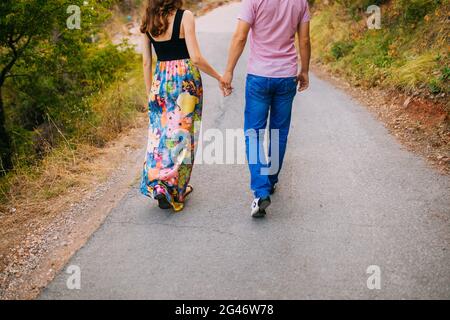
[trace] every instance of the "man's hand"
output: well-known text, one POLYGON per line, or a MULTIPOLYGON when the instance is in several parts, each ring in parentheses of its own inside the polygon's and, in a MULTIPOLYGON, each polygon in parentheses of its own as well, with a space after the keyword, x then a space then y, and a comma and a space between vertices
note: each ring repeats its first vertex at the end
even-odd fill
POLYGON ((222 77, 220 81, 220 87, 225 97, 230 95, 232 93, 233 89, 232 85, 233 75, 231 72, 226 72, 222 77))
POLYGON ((299 73, 297 77, 298 87, 298 92, 302 92, 308 89, 309 87, 309 76, 308 72, 303 72, 303 71, 299 73))

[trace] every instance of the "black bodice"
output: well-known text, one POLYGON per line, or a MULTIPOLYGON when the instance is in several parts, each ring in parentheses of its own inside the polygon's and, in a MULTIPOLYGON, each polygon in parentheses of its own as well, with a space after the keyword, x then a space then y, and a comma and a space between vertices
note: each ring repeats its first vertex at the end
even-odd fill
POLYGON ((190 58, 185 39, 180 39, 181 24, 183 16, 184 10, 178 9, 175 16, 174 21, 172 36, 170 40, 164 41, 155 41, 149 32, 146 33, 152 43, 159 61, 181 60, 190 58))

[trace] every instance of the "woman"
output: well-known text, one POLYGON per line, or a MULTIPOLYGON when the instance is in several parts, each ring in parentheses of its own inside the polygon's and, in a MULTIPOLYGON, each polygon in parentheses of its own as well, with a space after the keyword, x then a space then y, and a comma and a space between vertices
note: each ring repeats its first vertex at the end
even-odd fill
POLYGON ((149 95, 149 115, 150 121, 148 143, 141 187, 141 192, 145 195, 157 200, 160 208, 165 209, 173 208, 177 212, 183 210, 186 197, 194 190, 189 184, 195 153, 195 128, 199 128, 202 112, 203 89, 199 69, 220 82, 221 76, 201 55, 195 32, 195 22, 194 15, 189 11, 181 10, 183 0, 149 0, 142 24, 140 29, 143 34, 144 49, 143 60, 146 90, 149 95), (152 78, 152 56, 151 45, 153 45, 157 56, 156 69, 152 78))

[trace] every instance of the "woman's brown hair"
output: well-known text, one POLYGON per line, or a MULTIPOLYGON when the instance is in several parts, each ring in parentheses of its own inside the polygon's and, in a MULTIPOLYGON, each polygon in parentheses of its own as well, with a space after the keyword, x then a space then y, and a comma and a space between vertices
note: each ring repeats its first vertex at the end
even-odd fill
POLYGON ((169 24, 168 18, 171 13, 175 10, 181 8, 183 4, 183 0, 148 0, 147 5, 140 29, 142 33, 150 32, 151 36, 157 37, 163 34, 167 31, 169 24))

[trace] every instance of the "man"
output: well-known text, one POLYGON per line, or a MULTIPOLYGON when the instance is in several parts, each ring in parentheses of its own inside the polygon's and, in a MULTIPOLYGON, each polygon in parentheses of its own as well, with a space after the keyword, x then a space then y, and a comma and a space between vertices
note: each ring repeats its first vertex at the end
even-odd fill
POLYGON ((250 32, 250 54, 246 84, 246 97, 244 129, 246 133, 246 148, 251 178, 251 187, 255 196, 252 206, 251 213, 253 217, 265 217, 266 209, 270 204, 270 195, 274 193, 284 157, 290 125, 292 104, 298 87, 299 92, 306 90, 309 85, 309 67, 311 51, 309 35, 309 23, 310 17, 308 4, 306 0, 243 0, 237 28, 234 34, 230 48, 227 68, 221 83, 225 92, 230 93, 232 89, 233 72, 247 42, 247 38, 250 32), (266 163, 262 148, 268 117, 269 117, 270 140, 269 153, 270 163, 266 163), (298 33, 298 43, 302 68, 298 68, 297 51, 295 45, 295 37, 298 33), (269 173, 269 167, 276 167, 269 173))

